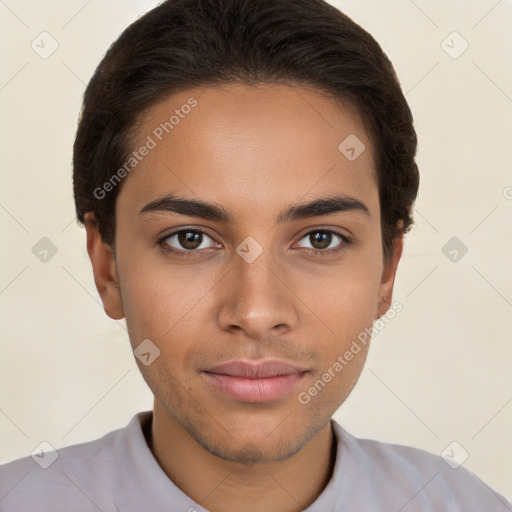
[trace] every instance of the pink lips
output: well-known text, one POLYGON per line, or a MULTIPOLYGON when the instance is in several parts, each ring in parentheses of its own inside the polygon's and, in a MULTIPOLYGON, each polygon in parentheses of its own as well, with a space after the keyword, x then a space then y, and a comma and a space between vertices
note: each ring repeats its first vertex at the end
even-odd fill
POLYGON ((286 395, 301 381, 307 370, 275 360, 268 360, 257 364, 244 361, 233 361, 220 364, 207 369, 204 374, 211 385, 231 398, 238 401, 258 403, 276 400, 286 395))

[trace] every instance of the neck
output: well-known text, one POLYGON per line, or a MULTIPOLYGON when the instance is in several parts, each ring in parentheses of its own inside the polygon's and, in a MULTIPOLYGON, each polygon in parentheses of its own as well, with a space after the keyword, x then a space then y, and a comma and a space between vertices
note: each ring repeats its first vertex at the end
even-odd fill
POLYGON ((249 512, 299 512, 311 505, 322 492, 332 475, 336 454, 336 444, 330 423, 324 427, 296 453, 285 459, 273 462, 262 462, 250 464, 229 461, 214 455, 204 448, 163 409, 159 402, 155 401, 152 426, 148 436, 148 445, 162 469, 173 482, 178 487, 194 501, 212 512, 238 512, 242 510, 249 512))

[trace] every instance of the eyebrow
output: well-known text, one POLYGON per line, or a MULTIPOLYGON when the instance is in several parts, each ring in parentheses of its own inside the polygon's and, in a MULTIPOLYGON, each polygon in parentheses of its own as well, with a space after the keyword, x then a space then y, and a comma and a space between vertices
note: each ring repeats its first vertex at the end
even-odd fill
MULTIPOLYGON (((362 201, 350 196, 343 195, 317 199, 307 203, 299 204, 288 207, 277 216, 277 223, 289 222, 311 217, 326 215, 339 212, 351 212, 363 214, 364 216, 371 217, 368 207, 362 201)), ((198 217, 214 221, 229 223, 233 221, 231 214, 221 206, 211 202, 181 198, 171 194, 148 203, 140 210, 139 214, 159 212, 171 212, 183 215, 198 217)))

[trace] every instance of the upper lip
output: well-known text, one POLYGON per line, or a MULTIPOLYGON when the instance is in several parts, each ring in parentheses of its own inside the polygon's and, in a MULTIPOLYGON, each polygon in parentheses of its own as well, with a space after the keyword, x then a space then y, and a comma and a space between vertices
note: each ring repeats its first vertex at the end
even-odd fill
POLYGON ((203 370, 208 373, 255 379, 262 378, 267 378, 305 372, 305 369, 277 360, 268 360, 258 363, 239 360, 222 363, 203 370))

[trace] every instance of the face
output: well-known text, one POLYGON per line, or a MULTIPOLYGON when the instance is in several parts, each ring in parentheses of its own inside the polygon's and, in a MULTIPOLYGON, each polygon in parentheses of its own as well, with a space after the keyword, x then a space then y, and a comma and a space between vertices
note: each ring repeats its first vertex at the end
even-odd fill
POLYGON ((151 340, 146 361, 152 361, 157 347, 161 354, 146 366, 138 361, 141 372, 156 397, 159 409, 213 454, 236 461, 277 460, 292 455, 325 426, 356 383, 366 357, 367 346, 362 345, 349 361, 344 356, 354 341, 382 312, 380 298, 390 299, 396 265, 383 266, 378 189, 370 140, 358 119, 346 106, 297 85, 229 85, 185 90, 152 107, 144 115, 134 147, 150 146, 123 184, 116 202, 116 272, 120 287, 103 293, 106 312, 114 318, 125 316, 133 349, 144 340, 151 340), (355 151, 339 146, 350 135, 355 151), (354 134, 365 147, 354 145, 354 134))

